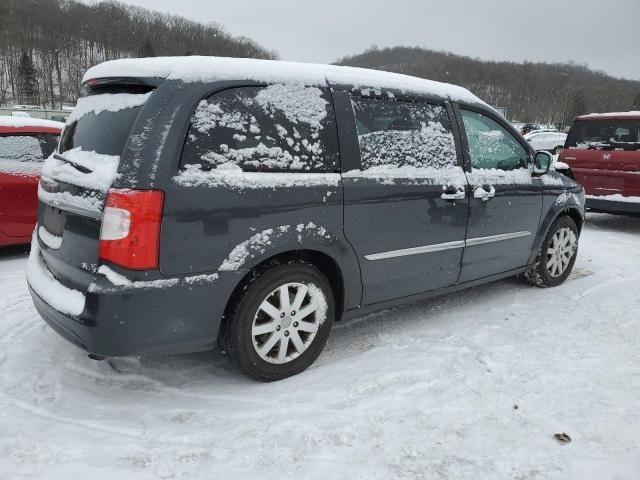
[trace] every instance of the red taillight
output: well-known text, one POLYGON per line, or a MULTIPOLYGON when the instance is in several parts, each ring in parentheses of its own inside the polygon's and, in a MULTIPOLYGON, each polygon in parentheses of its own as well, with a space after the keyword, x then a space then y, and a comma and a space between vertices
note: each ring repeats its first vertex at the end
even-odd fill
POLYGON ((163 203, 163 192, 155 190, 142 190, 110 189, 107 195, 103 217, 100 238, 99 255, 101 259, 131 270, 149 270, 158 268, 159 242, 163 203))

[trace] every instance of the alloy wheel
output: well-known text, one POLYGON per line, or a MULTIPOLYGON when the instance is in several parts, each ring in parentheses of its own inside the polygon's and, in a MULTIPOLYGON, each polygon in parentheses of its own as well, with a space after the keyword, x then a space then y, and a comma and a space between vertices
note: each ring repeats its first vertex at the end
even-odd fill
POLYGON ((297 358, 307 350, 313 341, 320 325, 324 321, 326 314, 326 301, 321 290, 316 285, 291 282, 280 286, 267 295, 259 306, 253 320, 251 333, 254 349, 262 359, 270 363, 279 364, 287 363, 297 358))
POLYGON ((553 236, 546 253, 546 266, 549 273, 554 278, 562 275, 568 267, 576 251, 577 238, 574 232, 569 227, 565 227, 558 230, 553 236))

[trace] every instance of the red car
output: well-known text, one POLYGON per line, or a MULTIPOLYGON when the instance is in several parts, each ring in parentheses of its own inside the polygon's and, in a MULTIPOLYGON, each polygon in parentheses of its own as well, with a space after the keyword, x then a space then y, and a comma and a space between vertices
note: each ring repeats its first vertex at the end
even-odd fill
POLYGON ((0 246, 30 243, 32 232, 36 222, 38 198, 37 193, 40 171, 43 162, 55 149, 64 124, 56 122, 32 118, 0 116, 0 246))
POLYGON ((640 112, 624 112, 620 113, 590 114, 576 117, 566 141, 565 148, 560 154, 559 161, 568 164, 575 177, 585 188, 587 201, 586 205, 589 210, 614 213, 633 213, 640 214, 640 112))

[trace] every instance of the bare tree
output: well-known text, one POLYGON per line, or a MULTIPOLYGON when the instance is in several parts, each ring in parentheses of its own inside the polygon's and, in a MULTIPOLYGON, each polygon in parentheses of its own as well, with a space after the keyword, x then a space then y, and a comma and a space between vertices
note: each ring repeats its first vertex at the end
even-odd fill
POLYGON ((33 101, 53 107, 75 102, 79 94, 80 83, 85 71, 95 64, 112 59, 140 56, 164 56, 188 54, 265 58, 276 58, 275 53, 267 50, 251 40, 243 37, 233 37, 216 24, 205 25, 176 16, 163 14, 113 1, 107 1, 89 5, 73 0, 0 0, 0 16, 3 25, 0 31, 0 104, 15 101, 23 94, 19 82, 20 65, 24 53, 30 59, 34 72, 36 94, 33 101))

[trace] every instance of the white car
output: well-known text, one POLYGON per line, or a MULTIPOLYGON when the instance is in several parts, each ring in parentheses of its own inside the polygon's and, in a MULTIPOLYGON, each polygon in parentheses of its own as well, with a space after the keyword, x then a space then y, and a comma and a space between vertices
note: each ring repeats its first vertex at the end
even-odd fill
POLYGON ((567 138, 567 134, 558 131, 542 130, 538 130, 526 134, 524 137, 532 146, 535 150, 542 150, 551 152, 555 154, 563 147, 567 138))

